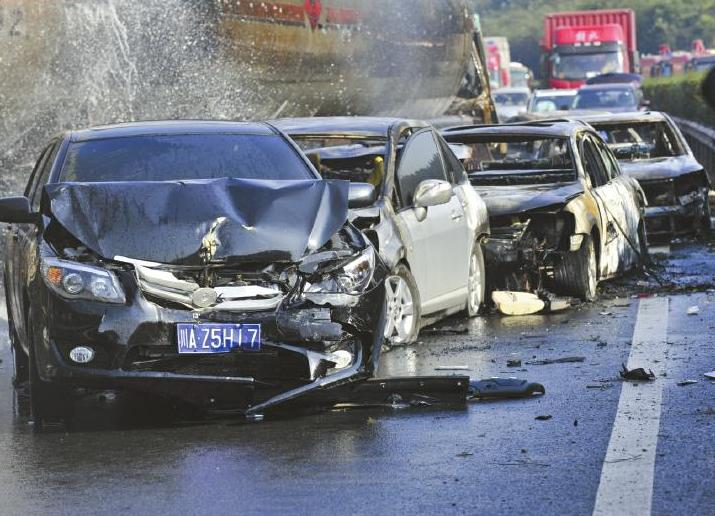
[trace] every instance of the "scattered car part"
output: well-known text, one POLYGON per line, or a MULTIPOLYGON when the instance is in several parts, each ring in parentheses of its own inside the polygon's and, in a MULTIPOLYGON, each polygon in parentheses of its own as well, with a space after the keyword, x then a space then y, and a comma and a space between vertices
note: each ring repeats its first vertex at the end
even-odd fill
POLYGON ((695 315, 699 314, 700 310, 698 306, 696 305, 688 308, 686 312, 688 316, 689 315, 695 315))
POLYGON ((715 371, 710 371, 712 372, 708 372, 704 373, 704 376, 709 379, 714 380, 715 380, 715 371))
POLYGON ((545 308, 546 303, 536 295, 531 293, 526 292, 494 291, 492 294, 492 299, 497 309, 504 315, 527 315, 536 313, 541 311, 545 308))
POLYGON ((699 380, 687 379, 686 380, 680 381, 676 384, 679 386, 685 386, 699 383, 699 380))
POLYGON ((552 359, 541 359, 529 361, 526 362, 527 365, 546 365, 564 363, 579 363, 585 361, 585 357, 581 356, 573 356, 571 357, 563 357, 552 359))
POLYGON ((650 369, 647 373, 644 368, 637 368, 630 370, 626 368, 625 364, 622 364, 622 369, 619 373, 622 378, 627 380, 644 381, 651 381, 655 380, 655 375, 650 369))
POLYGON ((553 416, 551 415, 540 415, 533 418, 536 420, 544 421, 552 419, 553 416))
POLYGON ((495 377, 487 379, 470 381, 469 388, 470 397, 480 399, 514 398, 527 397, 537 394, 545 394, 545 387, 539 383, 529 382, 526 380, 514 378, 499 378, 495 377))

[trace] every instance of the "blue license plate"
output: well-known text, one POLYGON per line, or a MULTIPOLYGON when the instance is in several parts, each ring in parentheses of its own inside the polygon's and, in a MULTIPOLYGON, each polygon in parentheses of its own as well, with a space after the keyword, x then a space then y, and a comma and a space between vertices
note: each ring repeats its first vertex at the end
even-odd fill
POLYGON ((247 351, 261 351, 261 324, 224 324, 214 323, 202 324, 180 323, 177 326, 177 335, 178 353, 183 354, 195 354, 224 353, 236 349, 247 351))

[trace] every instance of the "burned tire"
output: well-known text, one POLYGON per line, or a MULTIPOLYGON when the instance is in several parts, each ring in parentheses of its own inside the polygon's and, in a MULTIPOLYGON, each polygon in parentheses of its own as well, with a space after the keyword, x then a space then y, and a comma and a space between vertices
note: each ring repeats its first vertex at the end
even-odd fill
POLYGON ((71 420, 73 410, 72 391, 68 387, 44 381, 39 375, 35 353, 36 346, 40 345, 38 332, 35 326, 31 314, 28 326, 29 346, 28 369, 30 400, 31 416, 34 423, 35 430, 42 430, 47 423, 67 422, 71 420))
POLYGON ((639 267, 645 267, 651 263, 648 247, 647 234, 645 228, 645 224, 642 219, 638 226, 639 252, 639 267))
POLYGON ((554 281, 557 292, 577 297, 585 301, 593 301, 596 297, 596 288, 598 280, 598 270, 595 249, 591 235, 584 237, 581 247, 578 251, 565 253, 561 262, 554 270, 554 281))
POLYGON ((476 242, 470 260, 469 266, 468 287, 467 314, 470 317, 476 317, 479 313, 481 307, 484 301, 485 295, 486 284, 485 263, 483 251, 481 244, 476 242))
POLYGON ((385 279, 386 297, 385 309, 386 311, 384 336, 389 344, 408 344, 416 341, 419 334, 421 315, 420 295, 414 278, 410 271, 404 264, 400 264, 391 275, 385 279))
POLYGON ((710 208, 709 199, 706 197, 703 208, 703 214, 698 226, 698 236, 702 239, 709 239, 711 235, 712 231, 712 225, 711 212, 710 208))

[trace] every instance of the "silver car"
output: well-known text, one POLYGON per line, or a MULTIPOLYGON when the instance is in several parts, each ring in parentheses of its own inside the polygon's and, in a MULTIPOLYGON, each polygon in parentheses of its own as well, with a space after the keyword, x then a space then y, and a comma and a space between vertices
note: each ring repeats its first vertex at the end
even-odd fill
POLYGON ((440 135, 426 122, 392 118, 352 117, 318 117, 276 120, 273 124, 288 134, 307 154, 323 177, 370 183, 376 186, 377 197, 371 206, 352 211, 353 222, 366 233, 391 271, 387 281, 387 320, 385 337, 394 344, 415 341, 422 326, 463 310, 470 316, 476 316, 484 300, 485 282, 483 243, 489 234, 488 217, 485 204, 470 184, 463 166, 440 135))

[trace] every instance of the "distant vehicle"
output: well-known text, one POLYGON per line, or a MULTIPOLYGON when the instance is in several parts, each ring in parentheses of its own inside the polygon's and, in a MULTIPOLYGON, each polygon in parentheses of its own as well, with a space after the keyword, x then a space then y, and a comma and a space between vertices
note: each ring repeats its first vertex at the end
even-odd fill
POLYGON ((484 43, 487 54, 487 66, 491 88, 494 89, 509 87, 511 86, 510 77, 510 65, 511 61, 509 44, 507 38, 503 37, 484 37, 484 43))
POLYGON ((600 75, 587 79, 584 83, 588 85, 620 83, 632 83, 641 86, 643 79, 642 75, 633 73, 608 73, 600 75))
POLYGON ((529 88, 523 87, 518 88, 502 88, 493 92, 493 97, 496 107, 496 111, 500 121, 506 121, 513 117, 526 112, 527 106, 531 92, 529 88))
POLYGON ((387 295, 385 337, 393 343, 414 342, 417 338, 421 325, 463 310, 470 316, 476 316, 484 297, 486 281, 482 245, 489 232, 486 206, 473 189, 462 166, 441 136, 427 123, 409 120, 357 117, 279 119, 273 123, 290 136, 315 164, 324 178, 372 183, 379 191, 376 200, 367 208, 352 211, 352 220, 374 244, 390 271, 386 283, 387 295))
POLYGON ((544 121, 528 123, 446 129, 443 134, 465 165, 471 183, 486 203, 489 211, 491 234, 485 249, 491 289, 540 291, 546 288, 558 293, 594 300, 597 283, 635 267, 647 252, 642 214, 643 194, 636 180, 622 174, 614 156, 592 127, 577 121, 544 121))
POLYGON ((571 108, 578 110, 589 110, 613 112, 628 112, 637 111, 646 107, 649 103, 644 100, 642 90, 633 84, 611 84, 589 85, 581 87, 578 91, 572 102, 571 108))
POLYGON ((547 89, 543 90, 534 90, 527 105, 527 113, 549 113, 557 111, 565 111, 570 108, 577 91, 576 89, 547 89))
POLYGON ((547 14, 544 20, 544 32, 542 42, 546 68, 545 75, 552 88, 578 88, 590 77, 607 73, 636 72, 638 57, 636 37, 635 12, 631 9, 611 9, 573 12, 564 12, 547 14))
POLYGON ((715 67, 715 55, 708 55, 706 56, 701 56, 695 57, 691 59, 686 68, 687 71, 700 72, 704 72, 709 70, 715 67))
POLYGON ((602 116, 589 116, 581 118, 597 130, 620 161, 623 173, 638 180, 645 193, 648 205, 645 211, 646 232, 650 240, 668 241, 673 238, 692 233, 709 233, 711 228, 711 216, 708 195, 711 185, 707 174, 703 167, 696 159, 677 126, 667 114, 658 112, 647 112, 602 116))
POLYGON ((518 62, 511 62, 509 69, 510 77, 510 87, 522 87, 531 88, 532 84, 533 74, 529 68, 518 62))

